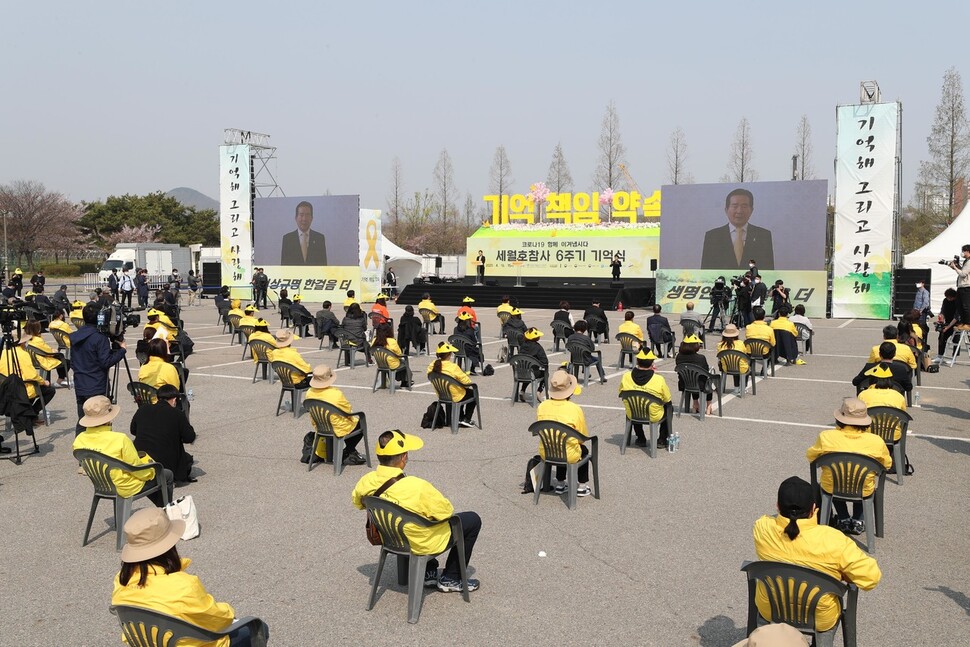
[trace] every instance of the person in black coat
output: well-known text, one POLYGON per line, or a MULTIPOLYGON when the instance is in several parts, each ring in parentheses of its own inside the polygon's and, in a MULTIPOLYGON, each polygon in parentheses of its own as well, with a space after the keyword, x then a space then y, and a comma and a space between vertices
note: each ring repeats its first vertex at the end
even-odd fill
POLYGON ((584 312, 583 318, 587 323, 588 329, 593 339, 594 343, 599 343, 599 336, 603 334, 605 343, 609 343, 609 326, 606 313, 600 305, 599 299, 592 301, 590 306, 584 312), (603 321, 594 320, 594 322, 589 321, 591 315, 598 318, 603 321))
POLYGON ((566 338, 574 333, 573 326, 574 322, 570 310, 570 306, 569 302, 564 300, 559 303, 560 309, 554 313, 553 321, 562 321, 569 326, 564 331, 566 338))
MULTIPOLYGON (((346 315, 342 321, 341 327, 350 336, 350 340, 358 346, 364 353, 368 365, 373 362, 370 355, 370 346, 366 338, 368 318, 364 314, 359 304, 355 302, 349 308, 346 315)), ((347 363, 350 364, 349 357, 347 363)))
POLYGON ((134 445, 138 451, 144 451, 165 468, 173 472, 175 482, 196 482, 190 475, 194 460, 192 455, 185 451, 184 443, 193 443, 196 438, 196 433, 185 414, 178 406, 179 393, 174 386, 166 384, 159 388, 158 393, 159 399, 155 404, 139 407, 131 420, 130 432, 134 439, 134 445))
POLYGON ((149 289, 146 269, 140 269, 135 276, 135 287, 137 294, 139 307, 144 308, 148 307, 149 289))
MULTIPOLYGON (((892 378, 895 388, 904 394, 913 391, 912 370, 905 362, 895 360, 896 350, 896 345, 889 341, 884 341, 879 347, 880 364, 886 365, 892 373, 892 378)), ((870 377, 865 374, 877 364, 867 362, 859 373, 852 380, 852 384, 860 390, 867 388, 870 383, 870 377)))
POLYGON ((408 356, 412 343, 417 351, 423 350, 426 346, 427 340, 423 322, 421 317, 415 315, 413 306, 408 305, 398 323, 398 329, 397 340, 402 350, 403 355, 408 356))
MULTIPOLYGON (((684 339, 680 346, 679 351, 675 358, 675 365, 678 366, 682 364, 692 364, 703 370, 705 373, 710 374, 710 367, 707 358, 699 352, 701 344, 699 339, 692 335, 684 339)), ((708 392, 706 396, 707 404, 706 414, 710 415, 712 412, 712 406, 711 401, 713 396, 713 392, 708 392)), ((693 412, 699 412, 699 396, 696 394, 692 394, 693 412)), ((682 392, 684 388, 683 380, 678 375, 678 390, 682 392)), ((702 378, 700 385, 701 388, 706 388, 707 378, 702 378)))
POLYGON ((458 321, 452 335, 460 336, 465 343, 464 346, 466 355, 470 364, 470 368, 468 374, 473 376, 477 374, 476 370, 482 358, 478 343, 478 339, 471 321, 471 314, 464 313, 458 317, 458 321))
MULTIPOLYGON (((548 358, 543 348, 538 340, 543 336, 542 332, 533 327, 526 330, 523 336, 523 340, 518 350, 518 354, 530 356, 537 360, 541 366, 537 367, 533 366, 532 371, 534 377, 540 380, 537 389, 537 399, 541 401, 541 394, 544 389, 544 378, 548 373, 548 358)), ((521 387, 518 397, 521 401, 525 401, 524 396, 528 385, 521 382, 521 387)))

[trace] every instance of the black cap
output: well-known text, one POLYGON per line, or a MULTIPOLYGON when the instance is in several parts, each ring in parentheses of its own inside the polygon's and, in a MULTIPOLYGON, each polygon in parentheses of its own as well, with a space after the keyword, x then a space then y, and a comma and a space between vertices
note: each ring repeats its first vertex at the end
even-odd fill
POLYGON ((811 484, 797 476, 793 476, 783 481, 779 488, 777 504, 780 513, 787 518, 807 515, 811 510, 815 502, 814 493, 811 484))

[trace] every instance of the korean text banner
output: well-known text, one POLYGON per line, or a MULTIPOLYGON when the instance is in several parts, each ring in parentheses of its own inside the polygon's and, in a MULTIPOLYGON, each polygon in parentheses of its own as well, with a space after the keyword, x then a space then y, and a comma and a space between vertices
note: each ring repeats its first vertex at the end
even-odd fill
MULTIPOLYGON (((299 293, 304 304, 318 304, 327 299, 336 304, 342 304, 346 297, 346 292, 351 289, 358 291, 358 300, 360 300, 361 278, 361 267, 337 267, 331 266, 318 268, 287 266, 274 266, 266 265, 264 269, 270 280, 269 288, 278 294, 280 290, 286 289, 290 299, 299 293)), ((336 308, 335 312, 342 318, 342 308, 336 308)))
POLYGON ((382 270, 383 264, 381 226, 381 210, 359 209, 359 239, 358 243, 360 252, 361 283, 359 301, 373 301, 380 292, 382 283, 382 270))
POLYGON ((717 270, 730 273, 746 272, 749 268, 749 260, 754 259, 759 270, 825 270, 826 199, 827 181, 819 180, 721 184, 670 185, 662 187, 663 207, 661 216, 660 267, 717 270))
POLYGON ((466 242, 466 274, 473 277, 476 270, 474 262, 480 249, 484 252, 486 259, 485 276, 516 277, 520 271, 523 277, 602 277, 609 280, 611 273, 610 264, 614 255, 619 255, 622 265, 622 275, 640 277, 650 275, 650 259, 657 259, 659 236, 658 226, 639 225, 596 228, 566 229, 545 228, 503 229, 488 227, 479 228, 466 242))
POLYGON ((836 207, 834 229, 832 317, 840 318, 849 317, 887 319, 891 317, 891 295, 892 257, 897 174, 896 167, 899 115, 899 103, 884 103, 837 107, 836 207))
POLYGON ((360 262, 358 245, 359 196, 355 195, 260 198, 255 200, 254 213, 255 265, 260 266, 337 266, 358 267, 360 262))
POLYGON ((226 145, 220 147, 220 224, 222 275, 222 283, 233 287, 233 296, 244 296, 249 293, 249 284, 252 273, 253 250, 252 231, 250 145, 226 145), (246 287, 245 292, 235 293, 242 288, 246 287))
MULTIPOLYGON (((716 279, 725 274, 718 270, 699 270, 691 269, 681 270, 661 269, 656 273, 657 289, 656 303, 660 304, 665 312, 678 313, 685 311, 687 302, 695 302, 695 311, 703 315, 711 309, 710 292, 716 279)), ((790 289, 790 302, 793 307, 800 304, 806 307, 806 316, 813 318, 824 318, 826 313, 827 275, 826 271, 793 271, 775 272, 761 272, 766 284, 771 287, 778 278, 783 279, 785 287, 790 289)), ((732 309, 734 304, 734 292, 732 288, 732 309)), ((731 276, 726 276, 728 286, 731 276)))

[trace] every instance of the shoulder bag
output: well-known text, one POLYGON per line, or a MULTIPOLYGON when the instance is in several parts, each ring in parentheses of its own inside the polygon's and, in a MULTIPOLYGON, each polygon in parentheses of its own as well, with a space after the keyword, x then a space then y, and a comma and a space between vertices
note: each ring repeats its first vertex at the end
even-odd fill
MULTIPOLYGON (((365 525, 366 536, 371 545, 382 545, 382 540, 376 526, 372 523, 370 511, 367 511, 367 517, 365 525)), ((393 484, 407 475, 403 473, 386 481, 370 496, 379 497, 393 484)))

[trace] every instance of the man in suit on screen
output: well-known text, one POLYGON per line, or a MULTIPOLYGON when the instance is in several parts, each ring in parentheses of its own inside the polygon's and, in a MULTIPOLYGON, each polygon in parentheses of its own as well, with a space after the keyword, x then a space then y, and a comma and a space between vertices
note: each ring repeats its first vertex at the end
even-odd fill
POLYGON ((749 224, 753 212, 754 204, 753 194, 745 189, 735 189, 728 194, 725 201, 725 211, 728 221, 726 225, 709 230, 705 235, 701 264, 701 269, 717 269, 742 271, 747 269, 747 259, 755 258, 760 269, 774 270, 772 239, 770 230, 749 224))
POLYGON ((284 265, 306 266, 311 265, 316 266, 327 265, 326 243, 324 234, 310 229, 313 218, 313 207, 308 201, 302 201, 297 205, 295 213, 296 231, 285 234, 282 239, 281 259, 279 264, 284 265))

